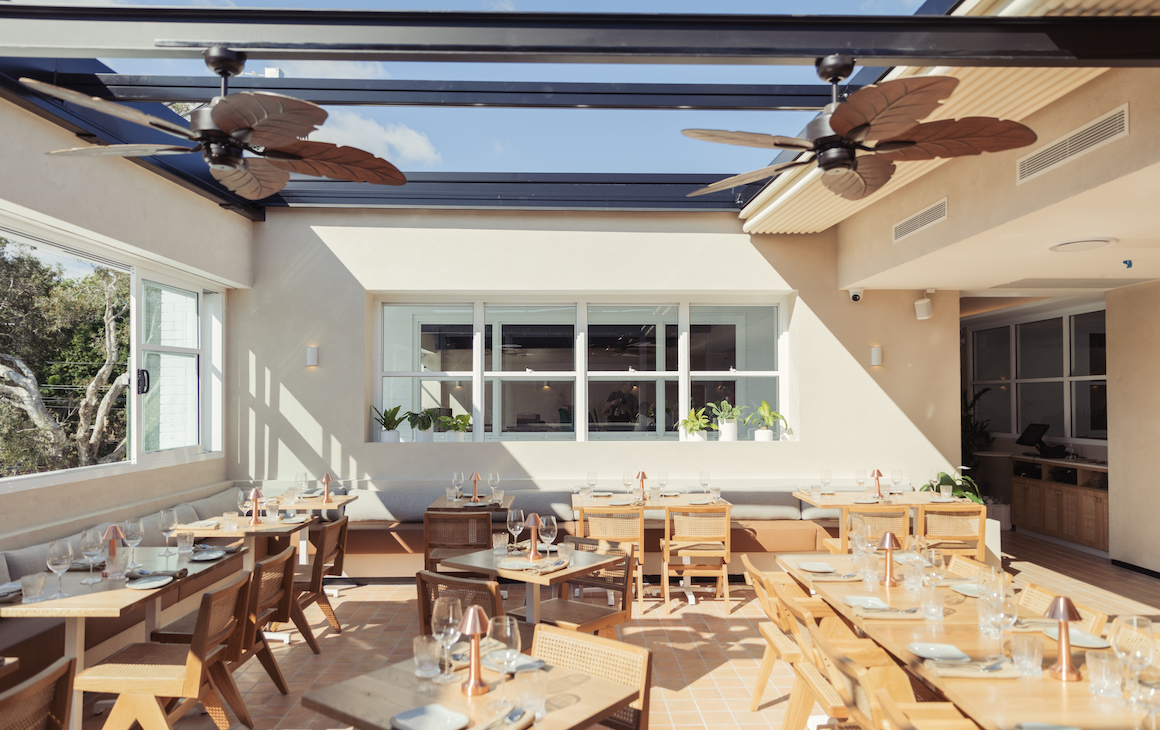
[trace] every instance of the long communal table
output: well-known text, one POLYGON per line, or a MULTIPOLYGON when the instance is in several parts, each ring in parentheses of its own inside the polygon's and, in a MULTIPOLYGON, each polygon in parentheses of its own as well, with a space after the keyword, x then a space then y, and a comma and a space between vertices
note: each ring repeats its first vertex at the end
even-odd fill
MULTIPOLYGON (((945 586, 947 610, 942 621, 878 619, 859 616, 843 599, 850 595, 876 596, 895 608, 904 609, 920 605, 918 595, 906 591, 901 585, 889 589, 876 583, 868 587, 863 581, 845 582, 826 581, 797 567, 799 562, 825 561, 839 574, 854 572, 853 560, 848 556, 819 553, 797 553, 777 555, 777 565, 805 586, 813 590, 849 622, 906 666, 909 671, 940 692, 966 715, 987 730, 1013 730, 1021 722, 1049 723, 1086 730, 1125 730, 1135 727, 1142 713, 1132 712, 1115 700, 1092 696, 1089 691, 1084 664, 1084 650, 1072 647, 1073 659, 1085 674, 1081 682, 1062 682, 1050 677, 1047 669, 1055 663, 1058 655, 1058 643, 1044 635, 1044 673, 1038 677, 1010 679, 940 677, 906 648, 912 642, 950 643, 975 659, 998 652, 999 641, 980 636, 977 625, 976 599, 964 597, 945 586)), ((1020 617, 1035 618, 1039 616, 1020 608, 1020 617)))

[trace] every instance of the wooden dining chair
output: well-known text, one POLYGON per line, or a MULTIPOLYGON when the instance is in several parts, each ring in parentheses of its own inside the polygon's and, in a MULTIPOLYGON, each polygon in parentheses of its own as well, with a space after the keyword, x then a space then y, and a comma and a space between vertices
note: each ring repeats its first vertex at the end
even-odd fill
MULTIPOLYGON (((572 579, 560 585, 560 597, 540 601, 540 621, 560 628, 612 638, 618 638, 616 627, 631 620, 634 559, 634 544, 624 543, 568 536, 564 543, 573 545, 576 552, 589 552, 604 555, 618 555, 623 559, 572 579), (571 600, 571 587, 588 588, 619 593, 619 601, 612 607, 571 600)), ((508 613, 526 620, 526 610, 522 607, 511 609, 508 613)))
POLYGON ((852 515, 859 515, 870 527, 870 540, 875 543, 887 532, 893 532, 901 544, 905 544, 910 534, 910 507, 905 505, 876 504, 878 505, 864 505, 842 506, 840 538, 827 538, 822 541, 832 554, 844 554, 850 551, 850 546, 847 526, 852 515))
POLYGON ((960 554, 983 562, 986 558, 985 530, 986 516, 986 505, 968 504, 920 504, 917 508, 915 536, 924 538, 929 547, 936 548, 948 554, 960 554))
MULTIPOLYGON (((240 655, 230 659, 230 670, 235 671, 256 656, 268 675, 282 694, 288 694, 288 686, 264 633, 266 625, 291 621, 301 609, 296 602, 293 587, 296 546, 292 546, 253 565, 247 605, 247 615, 240 655)), ((154 631, 150 637, 154 642, 190 645, 195 632, 198 612, 194 611, 154 631)), ((315 638, 310 633, 307 643, 315 638)))
POLYGON ((432 634, 431 620, 434 604, 437 599, 444 597, 459 598, 464 609, 471 605, 480 605, 488 618, 504 615, 504 608, 498 582, 465 578, 428 571, 416 572, 416 584, 419 608, 420 635, 432 634))
POLYGON ((726 503, 717 505, 670 507, 666 508, 665 530, 662 560, 662 573, 664 612, 668 612, 670 604, 670 577, 716 577, 718 599, 724 597, 726 614, 731 612, 729 592, 728 565, 731 554, 731 504, 726 503))
POLYGON ((71 717, 74 675, 76 660, 71 657, 58 660, 44 670, 20 684, 0 694, 0 730, 68 730, 71 717))
POLYGON ((325 591, 324 578, 329 575, 342 575, 349 520, 346 516, 334 522, 326 523, 310 531, 310 540, 316 551, 310 555, 306 564, 294 563, 295 574, 293 584, 293 590, 298 608, 290 617, 315 654, 320 654, 320 649, 304 612, 311 605, 317 604, 332 628, 337 634, 343 631, 325 591))
POLYGON ((951 703, 935 702, 921 702, 906 704, 896 702, 887 689, 878 689, 876 696, 882 717, 881 730, 924 730, 928 728, 937 728, 937 730, 978 730, 978 725, 968 718, 961 715, 955 717, 946 706, 951 703))
POLYGON ((601 725, 616 730, 645 730, 649 727, 650 689, 652 682, 652 654, 647 648, 615 640, 537 623, 535 630, 532 655, 550 665, 564 667, 582 672, 639 690, 639 697, 628 706, 601 721, 601 725))
POLYGON ((473 512, 435 512, 429 511, 424 513, 424 570, 436 572, 441 561, 492 547, 492 515, 491 511, 473 512))
POLYGON ((117 694, 117 699, 104 725, 104 730, 129 730, 136 721, 145 730, 171 730, 173 724, 200 701, 219 730, 228 730, 231 724, 222 704, 223 699, 243 724, 253 729, 253 722, 227 665, 232 658, 240 655, 246 621, 250 577, 248 573, 225 586, 203 594, 192 639, 189 645, 150 643, 131 644, 75 676, 75 689, 89 692, 117 694))
MULTIPOLYGON (((636 594, 639 614, 643 612, 644 508, 631 506, 617 507, 582 506, 576 509, 577 518, 581 531, 581 537, 629 544, 633 545, 634 565, 633 570, 636 580, 636 594)), ((613 594, 609 593, 610 607, 613 594)))
MULTIPOLYGON (((789 633, 790 629, 779 609, 771 575, 756 569, 746 553, 741 555, 747 581, 753 588, 763 613, 768 620, 758 623, 758 631, 767 643, 752 694, 750 712, 758 711, 766 687, 778 659, 790 665, 803 659, 800 649, 789 633)), ((784 578, 781 582, 785 590, 794 592, 802 597, 807 596, 786 573, 776 573, 784 578)))
MULTIPOLYGON (((1034 584, 1028 584, 1021 591, 1019 597, 1019 605, 1028 609, 1038 616, 1043 616, 1054 598, 1060 594, 1034 584)), ((1097 637, 1101 635, 1108 621, 1108 615, 1081 603, 1072 601, 1080 614, 1081 619, 1070 623, 1073 628, 1081 629, 1097 637)))

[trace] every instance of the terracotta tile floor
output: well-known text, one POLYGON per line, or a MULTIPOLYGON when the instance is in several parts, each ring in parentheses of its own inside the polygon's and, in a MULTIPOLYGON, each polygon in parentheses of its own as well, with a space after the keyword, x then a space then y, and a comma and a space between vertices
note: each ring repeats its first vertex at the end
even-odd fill
MULTIPOLYGON (((752 688, 765 644, 755 628, 762 617, 751 590, 736 584, 731 586, 734 610, 727 615, 720 600, 705 600, 691 606, 683 603, 668 616, 659 613, 659 599, 646 599, 644 614, 621 629, 623 640, 648 646, 655 656, 651 727, 655 729, 759 726, 777 728, 782 724, 793 675, 785 664, 776 667, 758 712, 748 712, 752 688)), ((334 607, 345 629, 341 635, 331 631, 316 608, 307 612, 324 651, 315 656, 294 631, 290 646, 275 644, 274 649, 292 692, 280 696, 256 660, 235 675, 258 730, 339 728, 341 723, 305 709, 298 703, 302 694, 313 687, 334 683, 409 657, 411 640, 418 631, 414 585, 368 585, 344 588, 334 607)), ((1025 536, 1004 533, 1005 562, 1014 572, 1032 562, 1061 575, 1107 587, 1145 604, 1160 605, 1160 580, 1114 567, 1105 560, 1025 536)), ((208 716, 194 714, 177 723, 178 730, 213 730, 208 716)), ((105 718, 86 714, 83 730, 99 730, 105 718)), ((523 588, 511 585, 508 606, 522 605, 523 588)))

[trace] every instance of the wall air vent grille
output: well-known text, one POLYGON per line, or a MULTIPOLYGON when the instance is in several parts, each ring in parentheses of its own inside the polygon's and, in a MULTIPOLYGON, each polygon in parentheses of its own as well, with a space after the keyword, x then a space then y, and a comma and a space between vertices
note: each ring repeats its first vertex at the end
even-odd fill
POLYGON ((1128 104, 1120 107, 1056 141, 1024 157, 1017 160, 1017 185, 1056 168, 1105 144, 1128 135, 1128 104))
POLYGON ((893 242, 896 243, 947 218, 947 199, 946 198, 912 216, 894 225, 893 230, 893 242))

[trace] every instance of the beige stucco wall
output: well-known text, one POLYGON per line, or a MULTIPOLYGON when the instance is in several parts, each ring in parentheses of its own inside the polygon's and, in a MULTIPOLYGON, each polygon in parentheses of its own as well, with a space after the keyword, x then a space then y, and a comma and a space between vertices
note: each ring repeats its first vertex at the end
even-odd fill
POLYGON ((1157 445, 1160 441, 1160 388, 1157 384, 1156 369, 1160 354, 1160 281, 1109 291, 1106 296, 1109 431, 1108 436, 1109 486, 1109 550, 1111 558, 1160 572, 1160 540, 1154 518, 1160 511, 1160 490, 1155 485, 1157 445))
POLYGON ((836 242, 828 235, 788 239, 743 235, 735 215, 534 212, 275 210, 256 231, 254 245, 255 287, 230 296, 228 358, 229 477, 239 479, 289 478, 299 468, 346 478, 421 479, 458 468, 542 479, 576 479, 587 470, 668 469, 675 481, 707 468, 722 478, 781 477, 808 480, 827 467, 848 480, 855 468, 904 468, 916 481, 957 463, 957 311, 952 294, 936 302, 937 319, 916 323, 911 292, 886 293, 855 306, 835 286, 836 242), (676 302, 755 301, 788 295, 792 361, 785 369, 796 382, 794 397, 782 409, 802 415, 790 422, 799 440, 774 444, 650 442, 403 444, 368 443, 373 386, 372 320, 380 298, 470 301, 476 297, 502 301, 676 302), (867 368, 870 342, 885 346, 886 366, 871 373, 867 368), (304 367, 305 346, 320 346, 320 367, 304 367))

